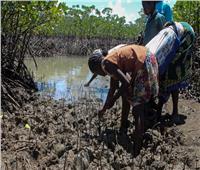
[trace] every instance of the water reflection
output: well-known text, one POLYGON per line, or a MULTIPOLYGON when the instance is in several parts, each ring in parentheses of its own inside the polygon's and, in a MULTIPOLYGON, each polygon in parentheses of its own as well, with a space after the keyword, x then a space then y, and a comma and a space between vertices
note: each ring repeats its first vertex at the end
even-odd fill
POLYGON ((55 99, 64 98, 69 101, 71 100, 75 100, 79 98, 87 98, 92 96, 96 96, 104 101, 107 95, 108 89, 108 77, 99 77, 91 83, 91 87, 84 87, 83 84, 88 81, 92 74, 89 70, 87 64, 87 58, 81 57, 55 57, 51 58, 37 58, 36 60, 39 67, 36 69, 32 60, 28 59, 25 62, 27 66, 31 71, 35 78, 36 83, 38 88, 40 92, 50 95, 55 99))

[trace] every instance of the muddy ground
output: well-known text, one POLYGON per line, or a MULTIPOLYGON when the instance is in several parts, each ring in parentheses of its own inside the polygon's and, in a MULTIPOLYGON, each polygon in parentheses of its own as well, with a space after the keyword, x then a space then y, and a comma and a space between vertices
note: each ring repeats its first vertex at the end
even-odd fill
POLYGON ((98 117, 96 116, 97 112, 102 106, 102 100, 90 97, 81 98, 77 101, 70 104, 66 103, 64 99, 56 101, 49 97, 36 94, 26 96, 27 102, 18 110, 12 113, 3 113, 1 123, 2 130, 1 135, 1 152, 2 156, 1 165, 1 170, 14 169, 20 170, 23 169, 31 169, 29 170, 44 169, 78 169, 82 170, 87 169, 91 170, 102 169, 122 169, 127 170, 131 169, 160 170, 167 170, 200 169, 200 103, 191 99, 186 101, 185 97, 180 98, 179 111, 183 121, 181 125, 174 125, 170 118, 170 114, 172 110, 170 100, 165 106, 163 112, 166 122, 166 126, 164 130, 164 134, 161 135, 159 125, 153 122, 155 126, 145 132, 143 148, 140 154, 135 158, 133 157, 134 133, 134 119, 131 113, 129 116, 129 127, 127 135, 119 133, 120 117, 120 103, 118 102, 113 109, 106 112, 103 121, 99 121, 98 117))

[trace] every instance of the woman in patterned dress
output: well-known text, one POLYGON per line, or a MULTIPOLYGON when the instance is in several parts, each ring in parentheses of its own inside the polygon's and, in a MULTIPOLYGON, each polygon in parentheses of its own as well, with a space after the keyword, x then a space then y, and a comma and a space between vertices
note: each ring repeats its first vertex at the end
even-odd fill
POLYGON ((106 101, 102 109, 99 113, 99 116, 102 116, 105 111, 113 106, 113 98, 118 87, 120 81, 123 88, 121 94, 127 96, 127 99, 132 106, 135 118, 135 154, 138 154, 142 146, 142 137, 144 133, 144 119, 145 105, 154 97, 158 95, 158 68, 157 61, 155 57, 147 48, 143 46, 133 45, 126 45, 110 53, 104 57, 101 51, 95 51, 89 59, 88 64, 91 71, 95 74, 103 76, 109 75, 111 77, 110 82, 110 87, 106 101), (128 72, 131 76, 130 80, 126 75, 128 72))

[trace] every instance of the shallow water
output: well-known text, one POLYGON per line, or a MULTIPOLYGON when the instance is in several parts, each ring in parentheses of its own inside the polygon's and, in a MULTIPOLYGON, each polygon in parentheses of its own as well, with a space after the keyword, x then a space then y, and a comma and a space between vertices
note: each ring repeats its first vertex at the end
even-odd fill
POLYGON ((36 58, 37 65, 37 69, 32 59, 26 59, 25 62, 27 66, 33 75, 38 88, 41 93, 51 95, 55 99, 59 99, 64 98, 67 100, 75 100, 78 98, 83 98, 87 97, 95 96, 105 101, 106 96, 108 91, 109 81, 109 77, 103 77, 99 76, 91 83, 90 87, 84 87, 84 83, 88 81, 92 75, 92 74, 89 70, 87 63, 88 57, 79 57, 73 56, 71 57, 60 57, 40 58, 36 58))

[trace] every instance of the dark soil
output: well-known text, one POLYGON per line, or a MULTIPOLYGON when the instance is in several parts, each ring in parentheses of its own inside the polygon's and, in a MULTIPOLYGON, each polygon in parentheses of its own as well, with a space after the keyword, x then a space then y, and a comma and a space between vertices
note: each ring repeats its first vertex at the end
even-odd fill
POLYGON ((129 117, 130 122, 127 135, 118 133, 120 122, 120 105, 118 102, 114 108, 104 114, 104 120, 100 122, 96 115, 102 104, 99 99, 87 98, 83 98, 78 101, 68 105, 64 100, 55 101, 50 97, 41 96, 37 94, 26 96, 29 100, 20 109, 12 113, 13 114, 4 112, 2 116, 2 139, 1 144, 2 158, 1 169, 45 169, 110 169, 161 169, 172 169, 176 170, 189 169, 200 169, 200 131, 199 127, 200 117, 200 104, 192 100, 180 99, 179 112, 184 117, 184 121, 182 125, 176 126, 170 120, 171 104, 169 101, 164 107, 163 115, 166 115, 166 125, 163 136, 160 132, 159 126, 155 125, 154 128, 148 130, 145 134, 143 148, 140 154, 135 158, 133 157, 134 135, 134 119, 131 113, 129 117))

